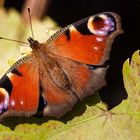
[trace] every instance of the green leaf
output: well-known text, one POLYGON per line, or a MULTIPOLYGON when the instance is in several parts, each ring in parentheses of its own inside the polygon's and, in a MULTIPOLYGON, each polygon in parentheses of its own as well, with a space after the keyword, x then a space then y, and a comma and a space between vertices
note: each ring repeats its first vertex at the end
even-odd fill
MULTIPOLYGON (((79 118, 77 118, 77 122, 74 122, 72 121, 64 127, 60 129, 58 129, 49 135, 48 138, 50 140, 61 140, 61 138, 63 138, 67 140, 72 140, 70 139, 76 140, 78 139, 83 140, 87 139, 88 140, 111 140, 109 139, 118 140, 125 140, 123 139, 135 140, 140 138, 140 133, 139 135, 140 127, 140 123, 130 116, 126 114, 120 114, 122 113, 117 114, 112 110, 113 111, 101 110, 96 108, 98 112, 98 113, 97 117, 96 115, 89 116, 87 112, 83 119, 82 120, 83 115, 79 118)), ((90 112, 94 112, 93 106, 91 110, 90 108, 90 112)))
POLYGON ((126 90, 128 94, 128 100, 129 102, 127 110, 129 110, 129 112, 140 112, 140 58, 139 51, 136 51, 133 55, 131 59, 132 60, 127 59, 124 64, 123 67, 123 73, 124 85, 126 90))

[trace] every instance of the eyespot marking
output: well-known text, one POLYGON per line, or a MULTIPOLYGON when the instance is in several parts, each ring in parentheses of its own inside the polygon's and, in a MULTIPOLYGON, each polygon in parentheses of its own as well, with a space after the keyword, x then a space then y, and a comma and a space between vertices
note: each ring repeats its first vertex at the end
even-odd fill
POLYGON ((94 17, 94 16, 89 18, 87 25, 88 28, 90 32, 99 36, 106 36, 110 34, 110 33, 115 31, 116 29, 116 22, 114 17, 112 17, 114 16, 108 13, 103 13, 105 14, 98 15, 94 17))
POLYGON ((9 103, 9 95, 7 91, 5 90, 7 89, 1 88, 0 89, 0 115, 3 111, 7 110, 9 103))

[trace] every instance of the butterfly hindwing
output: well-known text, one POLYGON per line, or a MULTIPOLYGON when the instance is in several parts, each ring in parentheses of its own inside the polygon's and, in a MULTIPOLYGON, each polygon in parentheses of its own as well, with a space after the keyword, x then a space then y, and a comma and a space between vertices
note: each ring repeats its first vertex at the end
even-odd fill
POLYGON ((45 61, 53 62, 50 68, 48 64, 45 71, 45 68, 42 73, 44 74, 40 74, 40 79, 43 90, 43 96, 45 100, 47 103, 46 107, 44 109, 44 115, 49 116, 59 117, 63 116, 66 112, 71 110, 78 100, 82 100, 84 97, 92 95, 94 91, 100 88, 104 85, 105 85, 105 74, 107 67, 97 68, 93 70, 90 69, 87 65, 83 64, 64 58, 53 55, 52 58, 46 57, 51 60, 47 60, 45 61))
POLYGON ((16 114, 17 116, 26 115, 24 116, 29 116, 35 114, 37 110, 39 99, 39 81, 37 65, 36 67, 29 59, 25 57, 16 62, 8 72, 4 75, 0 81, 0 108, 0 113, 4 113, 1 116, 1 118, 7 116, 12 116, 16 114))

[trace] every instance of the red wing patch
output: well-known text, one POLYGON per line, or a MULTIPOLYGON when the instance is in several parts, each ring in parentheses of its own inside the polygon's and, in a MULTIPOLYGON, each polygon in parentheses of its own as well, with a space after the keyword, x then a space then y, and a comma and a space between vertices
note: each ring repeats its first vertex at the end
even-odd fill
POLYGON ((78 62, 94 65, 102 65, 109 57, 109 52, 111 48, 111 44, 116 35, 123 31, 121 31, 120 22, 120 20, 117 14, 113 13, 102 13, 104 14, 100 14, 86 18, 69 26, 66 29, 62 34, 58 35, 51 45, 54 46, 54 53, 60 56, 62 56, 78 62))
POLYGON ((5 103, 3 104, 3 108, 1 108, 1 112, 7 110, 8 108, 8 111, 4 113, 3 112, 3 116, 8 115, 8 116, 12 116, 14 115, 12 114, 29 116, 36 113, 38 105, 39 99, 39 83, 38 70, 35 65, 34 65, 30 62, 23 62, 23 63, 16 67, 11 68, 11 72, 8 72, 2 79, 2 84, 0 84, 0 92, 1 104, 4 102, 2 102, 5 98, 5 103), (7 87, 3 86, 7 84, 7 87), (6 96, 2 96, 3 95, 4 95, 6 96), (3 97, 3 99, 1 98, 3 97))
POLYGON ((45 81, 43 85, 44 85, 43 89, 45 89, 44 92, 44 97, 47 102, 47 106, 44 109, 44 115, 49 116, 61 117, 62 116, 68 111, 72 109, 72 108, 76 103, 79 99, 79 101, 83 99, 84 97, 92 95, 95 91, 105 85, 105 73, 107 68, 100 68, 93 71, 88 68, 88 66, 84 65, 80 65, 82 64, 78 63, 65 59, 58 59, 57 63, 62 66, 63 70, 67 76, 68 77, 69 87, 64 87, 64 88, 57 86, 57 82, 53 82, 49 75, 46 75, 45 80, 44 78, 40 81, 45 81))

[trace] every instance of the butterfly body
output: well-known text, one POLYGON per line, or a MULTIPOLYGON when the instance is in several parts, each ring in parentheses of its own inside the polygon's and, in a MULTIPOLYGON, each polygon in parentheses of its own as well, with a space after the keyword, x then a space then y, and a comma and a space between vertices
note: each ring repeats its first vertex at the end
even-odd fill
POLYGON ((60 30, 50 37, 46 42, 42 44, 32 38, 28 38, 28 40, 32 49, 32 53, 17 61, 7 72, 0 80, 0 118, 3 118, 7 116, 30 116, 36 114, 41 114, 45 116, 61 117, 67 112, 71 110, 76 103, 80 100, 80 101, 86 97, 92 95, 95 91, 99 89, 105 85, 105 76, 108 65, 105 65, 105 63, 109 58, 109 52, 111 48, 111 44, 115 36, 121 32, 120 20, 117 14, 107 12, 109 13, 103 13, 93 16, 84 19, 60 30))

